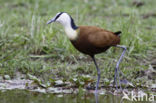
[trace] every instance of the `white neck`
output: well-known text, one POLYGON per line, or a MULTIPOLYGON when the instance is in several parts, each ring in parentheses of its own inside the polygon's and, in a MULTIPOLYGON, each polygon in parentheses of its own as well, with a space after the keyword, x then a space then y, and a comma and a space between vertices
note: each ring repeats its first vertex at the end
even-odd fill
POLYGON ((77 31, 72 28, 71 26, 69 27, 66 26, 65 28, 64 26, 65 32, 67 36, 70 40, 75 40, 77 37, 77 31))

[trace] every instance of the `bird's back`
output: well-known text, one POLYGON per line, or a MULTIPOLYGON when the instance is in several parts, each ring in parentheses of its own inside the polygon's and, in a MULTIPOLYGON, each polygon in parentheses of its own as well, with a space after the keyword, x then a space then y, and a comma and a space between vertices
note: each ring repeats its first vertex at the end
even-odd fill
POLYGON ((78 32, 78 38, 75 40, 70 42, 72 42, 72 43, 75 47, 76 48, 81 52, 85 53, 86 54, 92 55, 106 51, 110 46, 114 46, 120 43, 120 37, 116 35, 112 32, 102 29, 98 27, 92 26, 79 26, 78 30, 79 34, 78 32))

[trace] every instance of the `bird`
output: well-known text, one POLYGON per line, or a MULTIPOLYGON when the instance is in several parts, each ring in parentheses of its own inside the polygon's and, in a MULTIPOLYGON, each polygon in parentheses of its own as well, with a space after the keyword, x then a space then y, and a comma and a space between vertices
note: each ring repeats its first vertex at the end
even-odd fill
POLYGON ((78 26, 76 25, 72 17, 66 12, 59 12, 51 19, 47 22, 47 24, 54 23, 52 22, 57 22, 61 24, 64 27, 65 33, 71 42, 74 47, 79 51, 84 54, 89 55, 92 59, 94 63, 97 70, 97 80, 95 90, 96 94, 98 91, 99 83, 101 75, 100 70, 97 64, 95 57, 96 54, 102 53, 109 49, 111 47, 116 47, 124 49, 116 65, 115 70, 114 78, 114 82, 116 86, 116 89, 118 89, 118 83, 121 89, 121 85, 119 76, 119 72, 121 72, 119 68, 119 65, 123 58, 126 51, 127 47, 123 45, 120 45, 120 37, 121 31, 114 32, 106 30, 102 28, 95 26, 84 26, 86 25, 78 26), (119 79, 117 82, 117 78, 119 79))

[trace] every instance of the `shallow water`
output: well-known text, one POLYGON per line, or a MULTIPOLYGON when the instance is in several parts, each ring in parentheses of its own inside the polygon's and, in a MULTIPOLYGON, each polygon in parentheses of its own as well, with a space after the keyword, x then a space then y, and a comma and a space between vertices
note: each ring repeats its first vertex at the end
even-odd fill
MULTIPOLYGON (((0 103, 96 103, 95 96, 93 93, 87 94, 60 94, 44 93, 34 92, 23 90, 1 90, 0 93, 0 103)), ((109 94, 105 95, 98 95, 98 103, 120 103, 121 99, 121 97, 120 96, 116 96, 109 94)), ((133 102, 125 100, 124 101, 123 103, 151 103, 149 102, 133 102)))

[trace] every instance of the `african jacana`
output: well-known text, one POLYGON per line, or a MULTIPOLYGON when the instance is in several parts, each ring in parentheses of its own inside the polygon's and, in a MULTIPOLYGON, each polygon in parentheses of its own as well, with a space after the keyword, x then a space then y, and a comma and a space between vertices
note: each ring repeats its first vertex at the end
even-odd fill
POLYGON ((118 78, 119 79, 119 83, 120 87, 121 87, 119 75, 118 71, 119 69, 119 65, 125 53, 127 47, 118 45, 120 42, 120 38, 119 34, 122 32, 119 32, 121 31, 115 32, 108 31, 98 27, 94 26, 76 26, 73 19, 72 18, 68 13, 64 12, 59 12, 61 13, 57 13, 56 16, 46 23, 49 24, 53 22, 58 22, 62 24, 65 30, 65 32, 67 36, 76 49, 85 54, 89 55, 92 59, 93 60, 96 67, 98 76, 96 86, 96 92, 97 92, 99 84, 100 76, 100 69, 99 69, 94 56, 95 56, 95 54, 101 53, 105 51, 112 46, 122 48, 123 50, 122 55, 121 55, 119 60, 116 65, 115 70, 114 81, 116 84, 116 89, 118 84, 116 79, 118 78))

